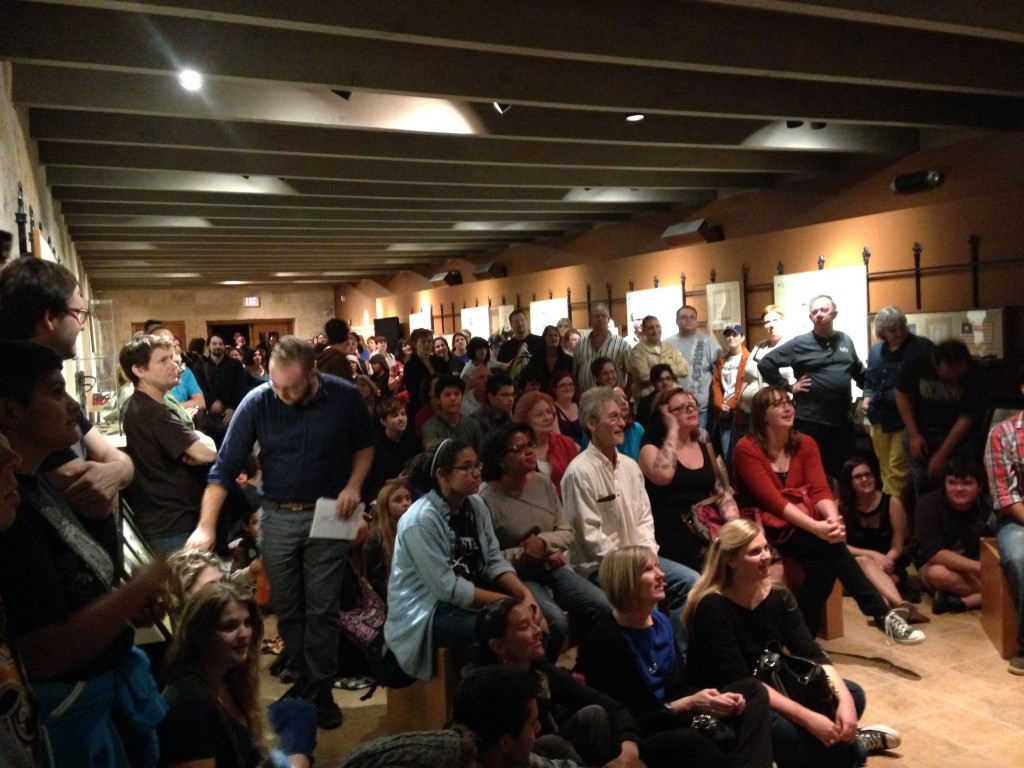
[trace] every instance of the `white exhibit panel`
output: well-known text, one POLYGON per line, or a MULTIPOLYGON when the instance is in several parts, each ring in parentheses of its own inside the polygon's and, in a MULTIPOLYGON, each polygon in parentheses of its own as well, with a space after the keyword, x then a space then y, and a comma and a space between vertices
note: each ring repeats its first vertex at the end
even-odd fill
POLYGON ((556 326, 558 320, 566 317, 568 303, 566 297, 531 302, 529 307, 530 323, 530 332, 540 336, 547 325, 556 326))
MULTIPOLYGON (((867 270, 863 265, 790 274, 778 275, 774 278, 774 294, 775 304, 781 307, 785 315, 785 336, 789 338, 812 330, 808 307, 814 296, 829 295, 836 304, 838 313, 834 323, 835 329, 846 333, 853 341, 857 355, 866 364, 871 338, 868 333, 867 270)), ((859 397, 862 391, 854 384, 853 397, 859 397)))
POLYGON ((409 334, 418 329, 429 329, 433 334, 432 324, 429 310, 424 310, 417 313, 410 313, 408 323, 408 330, 409 334))
MULTIPOLYGON (((706 287, 707 319, 707 333, 715 335, 723 349, 727 348, 722 331, 726 326, 738 324, 743 325, 741 287, 739 281, 728 281, 720 283, 709 283, 706 287)), ((748 330, 744 325, 745 336, 748 330)))
POLYGON ((486 306, 462 308, 461 312, 461 328, 469 332, 470 338, 477 337, 488 339, 491 332, 490 313, 490 307, 486 306))
POLYGON ((658 318, 662 326, 663 339, 676 333, 678 329, 675 321, 676 313, 682 305, 682 295, 680 286, 672 286, 626 292, 626 317, 627 337, 632 344, 638 342, 643 334, 637 332, 645 316, 652 315, 658 318))
POLYGON ((509 327, 509 318, 516 306, 504 304, 497 307, 497 315, 498 319, 496 332, 500 333, 509 327))

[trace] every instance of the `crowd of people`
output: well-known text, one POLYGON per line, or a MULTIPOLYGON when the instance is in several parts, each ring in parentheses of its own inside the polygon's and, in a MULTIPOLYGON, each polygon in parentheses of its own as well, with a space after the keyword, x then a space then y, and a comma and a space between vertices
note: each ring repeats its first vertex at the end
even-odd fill
MULTIPOLYGON (((922 590, 931 594, 931 613, 967 611, 980 605, 979 543, 995 510, 1002 560, 1019 608, 1024 598, 1023 412, 993 428, 981 463, 984 386, 980 371, 960 342, 932 343, 909 332, 904 314, 892 306, 875 316, 877 341, 863 364, 849 337, 833 327, 838 308, 828 295, 808 302, 812 331, 787 339, 779 306, 763 309, 764 341, 748 350, 742 325, 724 328, 724 350, 687 305, 677 312, 678 333, 664 338, 658 317, 642 317, 634 343, 609 329, 609 308, 594 304, 585 337, 564 321, 531 335, 524 310, 513 311, 507 336, 442 338, 417 328, 389 354, 386 338, 362 339, 332 318, 317 338, 271 337, 264 346, 214 336, 186 348, 157 320, 125 343, 118 357, 126 382, 120 416, 128 448, 115 449, 67 393, 62 371, 90 314, 76 280, 57 264, 22 258, 0 270, 0 622, 0 658, 10 693, 0 701, 0 752, 15 766, 305 766, 312 760, 317 729, 338 728, 344 719, 331 691, 338 677, 363 673, 393 686, 431 678, 436 647, 456 648, 473 656, 455 703, 453 732, 399 736, 358 748, 348 763, 358 767, 403 752, 427 766, 442 753, 464 765, 755 766, 853 766, 901 742, 891 726, 861 726, 865 692, 840 676, 814 638, 836 580, 887 639, 908 647, 924 641, 922 590), (771 645, 817 663, 832 690, 828 712, 818 711, 750 675, 771 645), (271 670, 292 687, 268 709, 259 701, 260 603, 273 610, 284 647, 271 670), (112 504, 122 492, 153 558, 126 574, 112 504), (133 645, 134 630, 170 614, 171 641, 147 655, 133 645), (851 383, 863 385, 872 450, 858 454, 851 383), (781 558, 798 562, 804 578, 794 596, 772 576, 781 558), (579 643, 579 678, 554 665, 568 642, 579 643), (334 521, 345 533, 311 533, 334 521)), ((1009 670, 1024 675, 1020 651, 1009 670)))

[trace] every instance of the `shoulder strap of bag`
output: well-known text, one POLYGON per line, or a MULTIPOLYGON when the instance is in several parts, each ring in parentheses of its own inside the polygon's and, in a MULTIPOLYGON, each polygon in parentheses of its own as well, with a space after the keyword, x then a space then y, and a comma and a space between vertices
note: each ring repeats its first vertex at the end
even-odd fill
POLYGON ((710 440, 704 444, 707 450, 716 477, 724 492, 731 492, 732 490, 728 477, 720 463, 710 440))

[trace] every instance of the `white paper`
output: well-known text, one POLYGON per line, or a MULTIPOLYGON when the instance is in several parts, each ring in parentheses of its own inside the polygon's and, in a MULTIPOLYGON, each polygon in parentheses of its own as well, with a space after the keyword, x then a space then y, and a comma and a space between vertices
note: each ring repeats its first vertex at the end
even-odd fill
POLYGON ((336 499, 326 498, 320 498, 316 505, 310 532, 310 538, 334 539, 351 541, 356 537, 365 507, 363 503, 359 504, 347 520, 339 519, 336 512, 336 499))

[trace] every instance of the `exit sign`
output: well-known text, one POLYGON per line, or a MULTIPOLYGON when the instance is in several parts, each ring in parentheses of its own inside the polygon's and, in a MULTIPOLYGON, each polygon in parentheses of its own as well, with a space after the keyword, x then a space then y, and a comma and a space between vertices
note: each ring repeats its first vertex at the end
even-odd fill
POLYGON ((260 307, 260 300, 258 296, 248 296, 243 298, 243 306, 249 308, 249 307, 256 308, 260 307))

